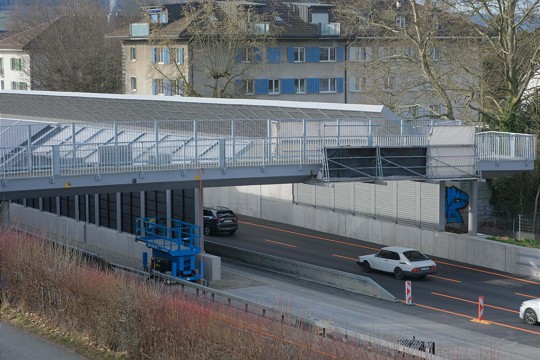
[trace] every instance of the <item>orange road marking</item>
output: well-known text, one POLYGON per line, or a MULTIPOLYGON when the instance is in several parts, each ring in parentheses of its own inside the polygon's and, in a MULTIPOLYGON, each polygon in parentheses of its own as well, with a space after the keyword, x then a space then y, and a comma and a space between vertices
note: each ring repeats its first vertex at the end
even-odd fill
POLYGON ((515 294, 517 295, 526 297, 531 298, 537 298, 540 296, 534 296, 525 294, 519 293, 516 292, 515 294))
MULTIPOLYGON (((428 309, 462 317, 466 318, 472 321, 473 320, 478 318, 446 310, 433 307, 416 303, 414 303, 414 305, 428 309)), ((490 325, 495 325, 504 327, 516 330, 540 335, 540 332, 532 330, 520 328, 515 326, 505 324, 496 322, 488 321, 490 325)), ((404 303, 405 301, 401 300, 400 301, 404 303)))
MULTIPOLYGON (((439 296, 448 298, 465 302, 474 304, 478 304, 478 302, 457 297, 444 294, 435 292, 430 292, 433 294, 439 296)), ((519 311, 514 310, 500 307, 493 305, 484 304, 485 307, 488 307, 497 309, 513 313, 519 313, 519 311)))
POLYGON ((360 245, 331 239, 302 233, 286 230, 272 227, 264 225, 257 224, 243 221, 239 221, 240 223, 259 227, 266 228, 271 230, 303 236, 317 239, 330 242, 346 245, 373 250, 380 250, 380 248, 377 248, 360 245))
POLYGON ((517 281, 540 285, 540 282, 535 281, 531 280, 523 279, 518 278, 507 275, 497 273, 489 271, 474 268, 455 264, 448 263, 440 261, 435 262, 438 263, 446 265, 465 269, 469 270, 488 274, 506 278, 515 280, 517 281))
POLYGON ((459 283, 462 281, 458 280, 457 280, 443 277, 434 275, 427 275, 430 277, 436 278, 448 281, 459 283))
POLYGON ((356 261, 359 259, 355 258, 352 258, 336 254, 333 254, 331 255, 337 257, 342 258, 348 260, 356 261))
POLYGON ((285 243, 271 240, 267 239, 264 240, 267 242, 269 242, 285 246, 292 247, 297 247, 294 245, 285 243))

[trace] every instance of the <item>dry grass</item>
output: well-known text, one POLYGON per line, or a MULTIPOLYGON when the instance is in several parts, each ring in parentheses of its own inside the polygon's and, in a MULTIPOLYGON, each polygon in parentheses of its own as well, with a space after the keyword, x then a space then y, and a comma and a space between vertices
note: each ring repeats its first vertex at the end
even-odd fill
POLYGON ((347 343, 318 336, 316 332, 289 326, 215 303, 207 303, 200 299, 182 295, 172 287, 143 281, 139 278, 116 274, 87 261, 80 254, 21 233, 0 229, 0 277, 3 283, 2 306, 4 317, 15 323, 39 329, 45 334, 91 358, 100 359, 296 359, 363 359, 372 360, 394 358, 404 359, 403 355, 363 348, 347 343))

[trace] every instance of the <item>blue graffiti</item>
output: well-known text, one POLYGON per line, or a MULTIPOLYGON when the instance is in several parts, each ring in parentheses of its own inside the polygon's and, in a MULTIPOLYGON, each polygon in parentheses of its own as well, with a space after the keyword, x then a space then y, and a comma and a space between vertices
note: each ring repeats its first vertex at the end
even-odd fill
POLYGON ((461 210, 468 206, 469 199, 469 195, 465 192, 455 186, 446 187, 446 192, 445 211, 446 215, 447 223, 463 223, 464 221, 460 211, 461 210))

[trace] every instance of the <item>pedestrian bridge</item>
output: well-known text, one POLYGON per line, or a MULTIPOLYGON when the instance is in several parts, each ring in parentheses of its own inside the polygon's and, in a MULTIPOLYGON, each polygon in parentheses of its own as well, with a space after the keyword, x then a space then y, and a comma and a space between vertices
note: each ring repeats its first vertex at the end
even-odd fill
POLYGON ((430 181, 481 179, 533 170, 536 157, 536 139, 533 135, 492 132, 476 132, 475 128, 458 122, 404 121, 381 106, 188 98, 162 100, 155 97, 38 92, 8 91, 0 93, 0 200, 46 196, 184 188, 306 182, 322 185, 338 181, 357 181, 380 182, 399 179, 430 181))

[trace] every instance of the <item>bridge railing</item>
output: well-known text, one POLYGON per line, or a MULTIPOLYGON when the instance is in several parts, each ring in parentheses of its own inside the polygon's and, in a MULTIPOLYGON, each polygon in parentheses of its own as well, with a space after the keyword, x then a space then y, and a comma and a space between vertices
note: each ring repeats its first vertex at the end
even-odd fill
MULTIPOLYGON (((238 137, 228 138, 206 137, 189 137, 185 136, 159 136, 154 141, 142 136, 131 141, 119 141, 123 137, 108 135, 109 140, 105 142, 53 142, 42 145, 8 146, 0 147, 0 178, 46 177, 64 175, 81 175, 146 171, 174 170, 206 168, 245 167, 314 164, 323 162, 323 149, 327 147, 346 146, 360 147, 365 146, 402 146, 407 147, 428 146, 428 138, 424 135, 338 136, 258 137, 238 137)), ((471 161, 494 160, 536 160, 536 137, 532 135, 491 132, 476 134, 477 156, 471 161)), ((472 159, 466 159, 468 164, 472 159)))
POLYGON ((508 160, 528 160, 532 161, 536 160, 537 148, 535 135, 512 133, 490 131, 488 132, 480 132, 475 135, 475 140, 477 147, 478 160, 484 160, 501 161, 508 160))

